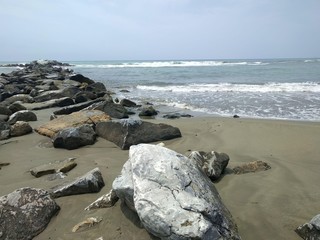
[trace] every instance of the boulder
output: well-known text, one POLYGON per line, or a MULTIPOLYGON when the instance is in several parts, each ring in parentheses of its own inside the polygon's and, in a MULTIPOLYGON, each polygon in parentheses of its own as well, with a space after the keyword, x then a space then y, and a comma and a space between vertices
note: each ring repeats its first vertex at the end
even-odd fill
POLYGON ((92 109, 99 110, 100 110, 108 114, 111 118, 115 118, 119 119, 128 118, 128 116, 126 108, 118 104, 112 103, 114 102, 105 101, 100 103, 99 103, 92 107, 92 109))
POLYGON ((95 93, 106 92, 106 88, 104 84, 100 82, 97 82, 93 83, 87 86, 86 89, 88 91, 95 93))
POLYGON ((62 98, 54 99, 42 102, 33 103, 29 104, 25 104, 25 107, 30 110, 38 110, 55 107, 63 107, 73 105, 74 103, 73 99, 72 99, 68 97, 64 97, 62 98))
POLYGON ((67 115, 56 118, 41 126, 35 129, 36 132, 42 135, 44 135, 52 138, 54 135, 65 128, 76 127, 86 124, 91 124, 95 125, 99 122, 109 121, 111 118, 105 113, 101 111, 95 110, 84 110, 86 111, 81 111, 77 112, 67 115))
POLYGON ((252 172, 265 171, 271 169, 271 167, 268 163, 261 161, 255 161, 247 163, 237 166, 232 169, 235 175, 236 174, 243 174, 252 172))
POLYGON ((67 106, 58 110, 54 111, 54 115, 64 115, 76 112, 84 109, 94 104, 95 103, 101 102, 104 100, 100 99, 94 99, 96 100, 86 101, 88 102, 79 103, 69 106, 67 106))
POLYGON ((149 117, 157 115, 158 113, 152 106, 148 106, 143 108, 142 108, 139 114, 139 116, 145 117, 149 117))
POLYGON ((101 188, 105 185, 100 171, 99 168, 95 168, 82 176, 71 182, 51 188, 49 191, 52 197, 56 198, 65 196, 81 194, 90 193, 94 193, 99 192, 101 188))
POLYGON ((77 166, 77 163, 75 162, 75 158, 66 158, 68 159, 60 160, 46 164, 30 169, 30 173, 37 178, 42 176, 45 175, 57 173, 63 172, 61 173, 66 173, 73 169, 73 168, 77 166))
POLYGON ((78 74, 70 76, 70 79, 76 81, 80 83, 84 83, 91 84, 95 83, 94 81, 88 78, 83 76, 84 75, 78 74))
POLYGON ((0 140, 8 139, 10 136, 10 130, 11 132, 10 124, 6 122, 0 122, 0 140))
POLYGON ((53 138, 53 146, 56 148, 64 148, 70 150, 78 148, 83 146, 90 145, 94 144, 96 139, 96 134, 92 127, 90 125, 86 124, 81 126, 77 127, 66 128, 58 132, 53 138))
POLYGON ((0 220, 0 239, 32 239, 46 228, 52 217, 56 215, 60 208, 45 190, 32 188, 21 188, 7 195, 0 197, 0 211, 1 215, 0 220))
POLYGON ((72 98, 74 98, 76 103, 78 103, 85 102, 89 100, 93 100, 97 98, 97 95, 91 92, 87 91, 83 91, 78 93, 72 98))
POLYGON ((197 151, 193 151, 189 154, 188 158, 194 161, 204 172, 211 180, 215 180, 219 179, 222 173, 223 173, 229 162, 229 157, 228 155, 224 153, 220 153, 213 151, 209 152, 197 151))
POLYGON ((101 137, 115 143, 118 146, 122 149, 129 149, 130 146, 141 143, 146 143, 165 140, 173 139, 179 137, 181 137, 181 133, 179 129, 166 124, 156 124, 139 120, 125 119, 120 120, 115 120, 107 122, 99 123, 96 126, 96 133, 101 137))
POLYGON ((76 94, 81 91, 80 89, 76 87, 70 86, 71 87, 66 87, 62 89, 58 90, 46 91, 42 93, 35 97, 34 98, 35 101, 38 102, 42 102, 54 99, 57 99, 65 97, 69 97, 71 98, 76 94))
POLYGON ((30 103, 34 102, 33 96, 32 98, 29 94, 17 94, 15 95, 10 97, 5 100, 4 103, 7 105, 9 105, 17 101, 19 101, 25 103, 30 103))
POLYGON ((9 124, 13 124, 17 122, 18 121, 26 121, 24 122, 33 121, 37 121, 37 117, 36 114, 31 111, 27 110, 23 110, 16 112, 10 116, 8 122, 9 124))
POLYGON ((12 113, 12 111, 7 107, 3 105, 0 105, 0 115, 6 115, 10 116, 12 113))
POLYGON ((23 110, 27 110, 28 109, 19 102, 15 102, 13 103, 8 107, 12 112, 13 113, 23 110))
POLYGON ((319 240, 320 238, 320 214, 319 214, 314 217, 313 217, 309 223, 306 223, 302 225, 295 229, 295 231, 302 239, 309 240, 319 240))
POLYGON ((164 239, 241 239, 238 233, 237 228, 228 209, 224 206, 218 192, 210 180, 196 164, 185 156, 161 146, 145 144, 139 144, 130 148, 129 154, 129 158, 122 170, 121 175, 114 180, 113 184, 113 188, 120 199, 126 203, 133 204, 133 207, 147 231, 159 238, 164 239))
POLYGON ((125 107, 135 107, 138 105, 136 103, 128 99, 123 99, 120 101, 120 105, 124 106, 125 107))
POLYGON ((11 126, 11 130, 10 135, 11 137, 15 137, 25 135, 31 133, 33 130, 29 123, 27 122, 21 121, 17 121, 16 123, 11 126))
POLYGON ((102 196, 85 208, 85 210, 90 210, 100 208, 108 208, 114 206, 115 204, 119 199, 116 193, 112 188, 111 191, 108 193, 102 196))

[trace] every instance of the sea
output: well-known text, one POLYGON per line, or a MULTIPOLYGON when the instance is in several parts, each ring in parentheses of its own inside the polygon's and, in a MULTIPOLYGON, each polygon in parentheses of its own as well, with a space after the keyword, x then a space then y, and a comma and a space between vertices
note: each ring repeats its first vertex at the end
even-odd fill
POLYGON ((148 102, 158 106, 167 106, 178 112, 192 112, 197 115, 207 115, 231 117, 235 115, 248 118, 277 119, 314 121, 320 121, 320 58, 310 59, 254 59, 216 60, 182 60, 140 61, 79 61, 67 62, 74 66, 70 67, 76 72, 84 75, 96 81, 104 83, 107 88, 115 93, 118 98, 127 98, 142 104, 148 102))

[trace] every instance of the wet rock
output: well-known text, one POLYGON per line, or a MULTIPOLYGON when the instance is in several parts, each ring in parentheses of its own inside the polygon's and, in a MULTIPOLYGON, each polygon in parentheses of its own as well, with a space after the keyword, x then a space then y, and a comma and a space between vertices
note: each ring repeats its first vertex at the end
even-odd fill
POLYGON ((102 221, 102 218, 100 217, 90 217, 85 220, 77 224, 72 228, 72 232, 76 232, 88 230, 90 228, 96 225, 102 221))
POLYGON ((246 163, 239 166, 235 167, 232 169, 235 174, 243 174, 253 172, 263 171, 271 169, 271 167, 268 163, 261 161, 254 161, 252 162, 246 163))
POLYGON ((102 196, 85 208, 85 210, 90 210, 100 208, 108 208, 114 206, 115 204, 119 199, 116 193, 112 188, 111 191, 108 193, 102 196))
POLYGON ((142 108, 139 114, 139 116, 148 117, 154 116, 158 114, 158 113, 152 106, 148 106, 143 108, 142 108))
POLYGON ((100 171, 99 168, 95 168, 82 176, 73 181, 69 183, 65 183, 65 184, 54 187, 51 189, 49 191, 52 197, 56 198, 65 196, 81 194, 88 193, 94 193, 99 192, 101 188, 105 185, 100 171))
POLYGON ((132 203, 134 208, 146 230, 157 237, 165 239, 241 239, 238 233, 237 227, 233 220, 231 215, 222 202, 219 194, 210 180, 196 164, 185 156, 161 146, 145 144, 139 144, 130 148, 129 155, 129 159, 125 164, 120 176, 116 178, 113 184, 113 188, 116 192, 117 196, 124 202, 132 203))
POLYGON ((302 239, 309 240, 319 240, 320 238, 320 214, 317 215, 311 219, 309 223, 306 223, 302 225, 295 229, 295 231, 302 239))
POLYGON ((86 124, 81 126, 77 127, 66 128, 58 132, 53 138, 53 144, 55 148, 64 148, 70 150, 78 148, 83 146, 90 145, 94 144, 96 139, 96 134, 92 127, 90 125, 86 124))
POLYGON ((52 217, 56 215, 60 208, 45 190, 32 188, 21 188, 7 195, 0 197, 0 211, 1 215, 0 220, 0 227, 1 239, 32 239, 44 230, 50 221, 52 217))
POLYGON ((23 110, 16 112, 10 116, 8 122, 9 124, 13 124, 17 122, 18 121, 26 121, 24 122, 33 121, 37 121, 37 117, 36 114, 31 111, 27 110, 23 110))
POLYGON ((84 83, 91 84, 95 83, 94 81, 80 74, 75 74, 77 75, 70 76, 70 79, 76 81, 80 83, 84 83))
POLYGON ((61 173, 66 173, 73 169, 73 168, 77 166, 77 163, 75 162, 75 158, 68 158, 66 159, 57 161, 46 164, 30 169, 30 173, 34 176, 38 178, 44 175, 58 173, 63 172, 61 173))
POLYGON ((55 134, 64 129, 72 127, 77 127, 86 124, 90 124, 95 125, 99 122, 108 121, 111 119, 107 114, 101 111, 95 110, 84 110, 67 115, 56 118, 41 126, 35 129, 36 132, 42 135, 44 135, 52 138, 55 134))
POLYGON ((156 124, 139 120, 125 119, 121 120, 115 120, 107 122, 101 123, 96 124, 96 133, 101 137, 113 142, 122 149, 129 149, 130 146, 141 143, 146 143, 165 140, 173 139, 179 137, 181 137, 181 133, 179 129, 166 124, 156 124))
POLYGON ((209 152, 197 151, 193 151, 189 154, 188 158, 196 162, 198 165, 211 180, 215 180, 219 179, 222 173, 223 173, 229 162, 229 157, 228 155, 224 153, 220 153, 213 151, 209 152))
POLYGON ((120 105, 124 106, 125 107, 135 107, 138 105, 136 103, 128 99, 123 99, 120 101, 120 105))
POLYGON ((29 123, 27 122, 21 121, 17 121, 16 123, 11 126, 11 130, 10 135, 11 137, 15 137, 25 135, 31 133, 33 130, 29 123))
POLYGON ((163 116, 163 118, 172 119, 177 119, 181 117, 185 117, 189 118, 193 116, 189 114, 187 114, 173 113, 171 114, 167 114, 163 116))

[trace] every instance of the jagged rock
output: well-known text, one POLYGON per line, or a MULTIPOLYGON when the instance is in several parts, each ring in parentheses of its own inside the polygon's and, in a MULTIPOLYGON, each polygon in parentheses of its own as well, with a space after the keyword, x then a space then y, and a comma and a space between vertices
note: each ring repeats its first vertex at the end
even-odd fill
POLYGON ((15 102, 13 103, 8 107, 12 112, 13 113, 24 110, 26 110, 28 109, 19 102, 15 102))
POLYGON ((319 214, 314 217, 313 217, 309 223, 306 223, 302 225, 295 229, 295 232, 302 238, 306 240, 319 240, 320 238, 320 214, 319 214))
POLYGON ((61 173, 66 173, 73 169, 73 168, 77 166, 77 163, 75 162, 75 158, 68 158, 66 159, 57 161, 46 164, 30 169, 30 173, 34 176, 38 178, 44 175, 58 173, 63 172, 61 173))
POLYGON ((138 105, 136 103, 128 99, 123 99, 120 101, 120 105, 124 106, 125 107, 135 107, 138 105))
POLYGON ((8 139, 10 137, 10 133, 11 129, 9 123, 5 122, 0 122, 0 140, 8 139))
POLYGON ((74 105, 65 107, 60 109, 53 112, 55 116, 56 115, 64 115, 69 114, 82 110, 95 103, 101 102, 104 100, 100 99, 96 99, 94 100, 93 100, 81 103, 75 104, 74 105))
POLYGON ((11 126, 11 130, 10 135, 11 137, 15 137, 25 135, 32 132, 33 130, 29 123, 22 121, 17 121, 16 123, 11 126))
POLYGON ((229 162, 229 157, 228 155, 224 153, 220 153, 213 151, 209 152, 197 151, 193 151, 189 154, 188 158, 196 162, 198 165, 205 173, 211 180, 215 180, 219 179, 222 173, 223 173, 229 162))
POLYGON ((74 232, 83 231, 88 229, 96 225, 102 221, 102 218, 100 217, 90 217, 85 220, 77 224, 72 228, 72 232, 74 232))
POLYGON ((114 102, 105 101, 100 103, 99 103, 92 107, 92 109, 99 110, 100 110, 106 113, 112 118, 117 118, 119 119, 128 118, 128 116, 126 108, 118 104, 112 103, 114 102))
POLYGON ((30 110, 38 110, 55 107, 63 107, 73 105, 74 103, 73 99, 72 99, 68 97, 62 97, 64 98, 54 99, 42 102, 27 104, 25 104, 25 107, 30 110))
POLYGON ((254 161, 252 162, 246 163, 242 165, 235 167, 232 169, 235 174, 243 174, 253 172, 263 171, 271 169, 271 167, 268 163, 261 161, 254 161))
POLYGON ((83 76, 84 75, 79 74, 75 74, 77 75, 70 76, 70 79, 78 82, 83 83, 91 84, 96 83, 94 81, 88 78, 83 76))
POLYGON ((95 110, 84 110, 67 115, 56 118, 41 126, 35 129, 36 132, 42 135, 44 135, 52 138, 55 134, 63 129, 73 127, 77 127, 86 124, 91 124, 95 125, 99 122, 108 121, 111 119, 107 114, 101 111, 95 110))
POLYGON ((149 117, 157 115, 158 113, 152 106, 148 106, 143 108, 142 108, 139 114, 139 116, 144 116, 149 117))
POLYGON ((85 210, 90 210, 100 208, 108 208, 114 206, 115 204, 119 199, 119 198, 116 194, 116 192, 112 189, 111 188, 110 192, 102 196, 85 208, 85 210))
POLYGON ((9 124, 13 124, 17 122, 18 121, 26 121, 24 122, 33 121, 37 121, 37 117, 36 114, 31 111, 27 110, 23 110, 16 112, 10 116, 8 122, 9 124))
POLYGON ((81 126, 77 127, 66 128, 58 132, 53 138, 53 144, 55 148, 64 148, 70 150, 78 148, 83 146, 90 145, 94 144, 96 139, 96 134, 92 127, 90 125, 86 124, 81 126))
POLYGON ((101 188, 105 185, 100 171, 99 168, 95 168, 82 176, 71 182, 51 188, 49 191, 52 197, 56 198, 65 196, 81 194, 88 193, 94 193, 99 192, 101 188))
POLYGON ((107 122, 101 123, 96 124, 96 133, 101 137, 113 142, 122 149, 129 149, 130 146, 141 143, 146 143, 171 139, 181 137, 181 133, 179 129, 166 124, 156 124, 139 120, 125 119, 120 120, 115 120, 107 122))
POLYGON ((33 238, 44 230, 50 221, 52 217, 56 215, 60 208, 45 190, 32 188, 21 188, 7 195, 0 197, 0 211, 1 215, 0 220, 0 239, 31 239, 33 238))
POLYGON ((145 144, 139 144, 130 148, 129 155, 129 159, 125 164, 120 176, 116 178, 113 184, 113 188, 118 196, 123 202, 131 204, 133 209, 137 212, 143 226, 152 234, 162 239, 241 239, 237 231, 237 227, 233 220, 231 215, 222 202, 219 194, 210 180, 196 164, 185 156, 161 146, 145 144))

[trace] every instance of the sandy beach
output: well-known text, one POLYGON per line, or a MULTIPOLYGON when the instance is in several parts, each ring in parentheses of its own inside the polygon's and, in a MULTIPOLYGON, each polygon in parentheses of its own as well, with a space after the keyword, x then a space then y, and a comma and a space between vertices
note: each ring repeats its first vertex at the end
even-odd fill
MULTIPOLYGON (((228 169, 248 161, 261 160, 267 162, 272 168, 267 171, 240 175, 226 174, 215 184, 225 204, 233 216, 238 226, 242 239, 301 239, 293 230, 298 226, 308 221, 319 212, 320 206, 319 200, 320 192, 316 185, 320 170, 320 123, 296 121, 222 118, 216 117, 197 117, 173 120, 161 119, 149 120, 156 123, 163 122, 180 128, 183 137, 165 142, 166 147, 186 155, 191 150, 215 151, 227 153, 230 157, 228 169)), ((95 239, 101 236, 105 239, 153 239, 140 225, 136 215, 119 202, 113 208, 84 211, 85 207, 102 195, 110 191, 113 180, 120 172, 124 163, 128 157, 128 151, 121 150, 116 145, 101 138, 93 145, 74 150, 54 149, 50 139, 34 132, 27 135, 6 140, 0 142, 0 160, 11 164, 0 169, 0 190, 1 196, 9 193, 16 189, 27 186, 47 189, 69 179, 71 180, 97 167, 101 170, 106 185, 99 193, 70 196, 56 199, 61 209, 57 216, 53 218, 45 230, 34 239, 95 239), (78 165, 68 173, 68 177, 62 180, 49 181, 46 176, 36 178, 30 174, 29 169, 56 160, 60 160, 74 156, 78 165), (101 223, 86 231, 71 233, 73 226, 91 216, 99 216, 103 218, 101 223)), ((53 109, 36 111, 38 121, 29 123, 35 128, 48 121, 53 109)))

